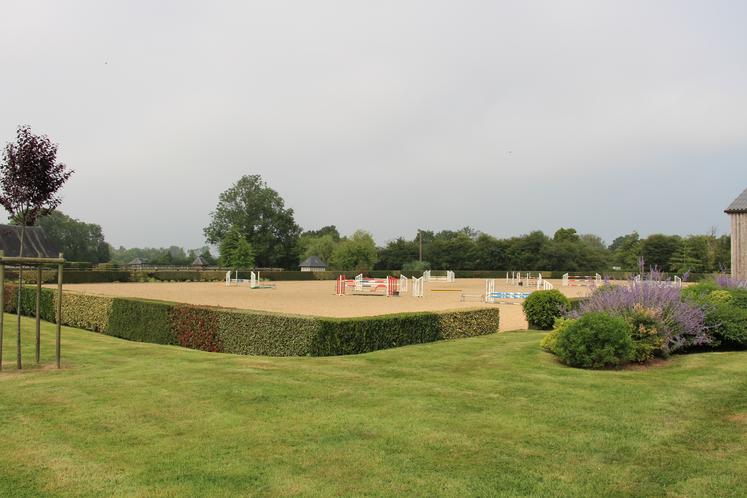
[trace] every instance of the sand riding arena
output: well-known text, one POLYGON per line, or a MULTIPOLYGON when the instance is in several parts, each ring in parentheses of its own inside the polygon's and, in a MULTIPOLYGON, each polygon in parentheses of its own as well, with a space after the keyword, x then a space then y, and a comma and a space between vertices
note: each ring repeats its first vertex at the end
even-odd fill
MULTIPOLYGON (((336 295, 336 281, 280 281, 274 283, 274 288, 251 289, 248 285, 227 286, 222 282, 177 282, 66 284, 66 291, 120 297, 129 297, 191 304, 329 317, 344 317, 371 316, 405 312, 465 309, 487 307, 498 307, 501 311, 500 330, 526 329, 527 325, 521 306, 522 299, 501 299, 495 303, 485 303, 476 298, 485 292, 485 279, 458 279, 453 282, 425 282, 422 297, 413 297, 409 292, 400 296, 387 297, 382 295, 336 295)), ((569 297, 585 296, 590 290, 586 287, 563 287, 560 280, 550 280, 555 287, 569 297)), ((503 279, 495 279, 495 291, 524 292, 532 290, 505 283, 503 279)))

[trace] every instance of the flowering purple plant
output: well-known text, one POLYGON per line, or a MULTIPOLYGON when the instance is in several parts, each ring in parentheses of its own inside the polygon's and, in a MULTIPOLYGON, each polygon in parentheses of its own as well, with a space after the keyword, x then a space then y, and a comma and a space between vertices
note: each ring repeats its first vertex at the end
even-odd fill
MULTIPOLYGON (((663 280, 646 280, 637 281, 633 280, 626 285, 603 286, 595 290, 590 297, 582 303, 577 311, 572 312, 569 316, 575 318, 590 312, 604 312, 619 316, 628 317, 642 308, 652 310, 663 325, 661 332, 663 336, 662 353, 668 354, 689 346, 707 345, 712 341, 706 331, 704 310, 695 303, 682 300, 680 288, 662 284, 663 280)), ((655 276, 653 271, 650 276, 655 276)))
MULTIPOLYGON (((632 281, 636 283, 644 283, 648 285, 663 286, 674 286, 681 285, 681 282, 687 282, 690 276, 690 270, 686 271, 680 279, 680 285, 671 278, 667 278, 665 273, 656 265, 650 266, 647 273, 645 269, 645 261, 643 257, 639 257, 638 262, 639 274, 632 277, 632 281)), ((610 282, 604 281, 607 285, 610 282)))
POLYGON ((747 288, 747 281, 735 279, 723 272, 717 275, 715 279, 716 284, 720 287, 726 289, 747 288))

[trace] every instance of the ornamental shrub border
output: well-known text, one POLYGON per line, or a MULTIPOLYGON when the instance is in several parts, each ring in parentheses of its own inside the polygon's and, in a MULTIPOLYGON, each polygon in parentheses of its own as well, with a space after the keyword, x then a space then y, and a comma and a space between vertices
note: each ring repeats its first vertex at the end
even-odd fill
MULTIPOLYGON (((438 312, 423 312, 340 319, 190 305, 175 303, 64 292, 62 306, 62 324, 135 341, 175 345, 208 351, 250 355, 285 356, 327 356, 356 354, 413 344, 476 336, 498 332, 500 310, 491 308, 438 312)), ((56 321, 56 296, 53 290, 44 288, 42 292, 41 317, 48 321, 56 321)), ((28 316, 35 315, 35 287, 25 287, 21 297, 21 313, 28 316)), ((15 312, 17 305, 15 284, 5 284, 5 312, 15 312)))

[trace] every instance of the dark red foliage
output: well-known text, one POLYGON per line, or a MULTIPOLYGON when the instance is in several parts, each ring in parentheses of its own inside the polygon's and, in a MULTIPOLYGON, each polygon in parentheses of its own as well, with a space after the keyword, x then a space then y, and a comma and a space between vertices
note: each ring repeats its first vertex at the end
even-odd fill
POLYGON ((213 309, 184 305, 176 305, 170 312, 170 320, 173 331, 179 345, 190 348, 214 352, 223 352, 223 345, 218 333, 218 315, 213 309))
POLYGON ((29 126, 18 126, 16 143, 8 143, 5 148, 3 160, 0 164, 0 204, 9 212, 16 223, 27 226, 33 225, 38 216, 51 212, 62 202, 56 194, 73 172, 64 165, 56 161, 57 147, 47 136, 34 135, 29 126))

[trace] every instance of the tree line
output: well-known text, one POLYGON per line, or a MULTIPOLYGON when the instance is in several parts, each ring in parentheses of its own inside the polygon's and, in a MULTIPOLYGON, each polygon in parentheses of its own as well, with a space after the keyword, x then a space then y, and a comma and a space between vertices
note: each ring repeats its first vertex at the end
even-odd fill
POLYGON ((374 269, 403 270, 442 269, 478 270, 554 270, 571 271, 636 270, 640 258, 666 272, 715 272, 730 266, 730 236, 711 233, 685 236, 658 234, 642 237, 636 232, 619 236, 608 245, 595 234, 580 234, 573 228, 560 228, 551 235, 538 230, 508 238, 498 238, 470 227, 454 230, 418 230, 409 237, 401 236, 378 247, 370 233, 360 230, 344 237, 334 225, 305 231, 295 222, 293 210, 286 207, 281 196, 267 185, 258 174, 245 176, 220 195, 209 224, 203 231, 206 241, 218 248, 218 257, 212 256, 209 246, 189 250, 174 246, 167 248, 113 248, 106 243, 100 226, 73 219, 57 211, 37 221, 71 260, 125 265, 135 258, 143 259, 147 264, 187 266, 200 254, 209 265, 247 268, 252 267, 298 269, 299 262, 310 256, 318 256, 333 270, 369 270, 374 269))
POLYGON ((333 226, 314 232, 304 232, 300 238, 299 244, 303 256, 317 255, 328 261, 332 269, 393 269, 416 270, 430 269, 489 270, 539 270, 568 271, 637 270, 641 257, 650 266, 655 266, 665 272, 714 272, 728 267, 730 263, 730 236, 710 234, 685 236, 656 234, 643 238, 636 232, 618 237, 609 246, 594 234, 578 234, 574 228, 561 228, 551 236, 535 231, 519 236, 501 239, 468 227, 456 231, 446 230, 435 233, 429 230, 421 230, 411 238, 400 237, 377 248, 369 234, 360 230, 348 238, 340 237, 333 226))

